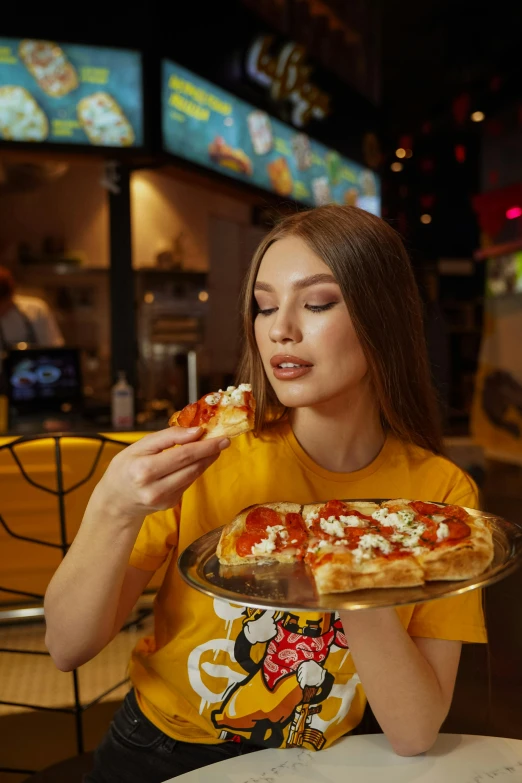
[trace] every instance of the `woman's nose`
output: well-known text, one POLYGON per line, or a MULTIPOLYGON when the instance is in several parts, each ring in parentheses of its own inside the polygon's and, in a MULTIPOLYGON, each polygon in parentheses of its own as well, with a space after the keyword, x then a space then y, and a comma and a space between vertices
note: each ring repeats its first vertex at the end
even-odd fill
POLYGON ((269 331, 269 336, 273 343, 299 342, 301 338, 301 333, 298 325, 289 312, 286 313, 279 309, 269 331))

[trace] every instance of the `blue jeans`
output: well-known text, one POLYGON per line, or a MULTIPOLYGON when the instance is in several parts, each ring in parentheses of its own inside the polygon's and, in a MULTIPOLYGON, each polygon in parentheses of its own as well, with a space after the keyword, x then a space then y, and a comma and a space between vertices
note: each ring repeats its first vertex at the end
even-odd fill
POLYGON ((83 778, 85 783, 162 783, 171 778, 208 765, 247 753, 264 749, 244 742, 226 742, 216 745, 211 745, 183 742, 170 738, 147 719, 139 708, 134 691, 130 690, 121 707, 115 714, 108 731, 95 752, 93 770, 83 778))

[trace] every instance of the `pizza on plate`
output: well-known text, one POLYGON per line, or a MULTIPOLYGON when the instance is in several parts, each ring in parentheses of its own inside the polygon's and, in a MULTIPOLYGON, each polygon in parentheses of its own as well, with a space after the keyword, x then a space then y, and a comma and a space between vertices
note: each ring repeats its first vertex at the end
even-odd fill
POLYGON ((317 504, 270 503, 251 507, 241 512, 222 532, 217 551, 219 562, 226 565, 305 561, 311 572, 319 593, 345 592, 368 588, 408 587, 422 585, 427 581, 470 579, 480 574, 491 564, 494 552, 492 535, 488 520, 479 514, 459 506, 400 499, 383 502, 333 500, 317 504))
POLYGON ((188 428, 199 426, 205 431, 200 439, 223 437, 231 438, 254 429, 255 419, 255 401, 250 384, 242 384, 237 387, 229 386, 226 391, 221 390, 217 392, 206 395, 199 400, 186 406, 180 411, 173 414, 169 421, 169 426, 175 426, 188 428))

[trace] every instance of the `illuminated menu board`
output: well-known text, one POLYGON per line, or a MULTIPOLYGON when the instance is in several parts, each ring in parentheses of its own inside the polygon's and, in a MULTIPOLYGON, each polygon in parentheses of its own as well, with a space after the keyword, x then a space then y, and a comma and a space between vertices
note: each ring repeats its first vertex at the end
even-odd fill
POLYGON ((9 141, 65 143, 111 147, 130 147, 143 145, 143 107, 141 54, 132 51, 91 46, 69 45, 31 39, 0 38, 0 139, 9 141))
POLYGON ((163 61, 162 76, 162 122, 164 147, 170 153, 285 197, 313 205, 336 203, 355 205, 375 214, 380 215, 380 185, 378 177, 374 173, 263 112, 170 61, 163 61))

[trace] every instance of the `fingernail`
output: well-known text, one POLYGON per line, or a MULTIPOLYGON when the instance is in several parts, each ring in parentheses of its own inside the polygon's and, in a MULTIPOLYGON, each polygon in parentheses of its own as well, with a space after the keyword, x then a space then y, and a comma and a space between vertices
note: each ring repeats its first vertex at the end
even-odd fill
POLYGON ((218 445, 219 450, 223 450, 229 446, 230 444, 230 440, 228 439, 224 439, 220 441, 218 445))
POLYGON ((195 434, 200 431, 201 428, 199 427, 194 427, 190 428, 187 428, 186 431, 189 435, 195 434))

